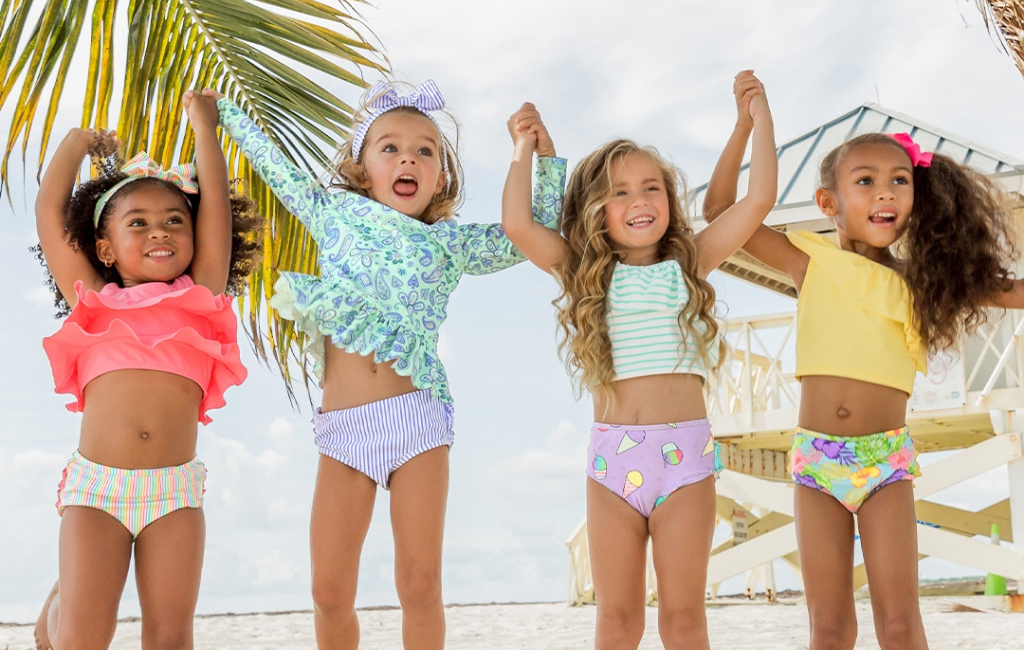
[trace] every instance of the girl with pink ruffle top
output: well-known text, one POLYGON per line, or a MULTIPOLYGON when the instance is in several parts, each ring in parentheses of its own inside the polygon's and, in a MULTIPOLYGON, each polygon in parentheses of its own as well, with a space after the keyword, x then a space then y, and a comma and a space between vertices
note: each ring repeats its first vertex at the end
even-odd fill
POLYGON ((225 405, 223 392, 246 378, 236 339, 237 320, 230 306, 260 251, 250 234, 263 224, 249 200, 230 194, 226 165, 217 135, 218 112, 213 98, 189 92, 183 101, 196 139, 196 164, 163 170, 142 152, 122 167, 113 133, 72 129, 57 149, 42 181, 36 204, 39 253, 47 268, 60 316, 68 315, 59 331, 44 340, 57 391, 75 397, 68 410, 82 413, 80 440, 59 484, 57 506, 60 515, 59 578, 35 626, 39 648, 108 647, 115 632, 118 606, 133 555, 142 615, 142 647, 192 647, 192 625, 203 559, 205 528, 202 506, 206 468, 196 456, 198 422, 209 423, 208 411, 225 405), (92 155, 102 174, 74 188, 85 154, 92 155))

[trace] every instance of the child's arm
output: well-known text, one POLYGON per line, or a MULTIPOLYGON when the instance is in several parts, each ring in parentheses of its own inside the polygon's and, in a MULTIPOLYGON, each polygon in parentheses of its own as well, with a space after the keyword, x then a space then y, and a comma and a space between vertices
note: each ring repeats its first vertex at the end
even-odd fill
POLYGON ((200 94, 190 90, 184 95, 183 104, 195 135, 196 167, 201 196, 199 211, 194 226, 194 253, 191 267, 193 283, 207 287, 213 294, 222 294, 226 289, 229 274, 232 248, 232 217, 229 182, 226 163, 216 131, 219 118, 216 101, 208 91, 200 94))
MULTIPOLYGON (((737 124, 715 168, 708 186, 703 207, 704 218, 710 224, 735 204, 736 190, 740 168, 748 137, 755 124, 749 107, 755 95, 765 95, 759 80, 747 71, 738 74, 734 86, 738 115, 737 124)), ((759 223, 741 248, 763 263, 787 273, 793 278, 799 288, 802 283, 809 259, 807 255, 790 243, 785 234, 759 223)), ((750 186, 754 185, 754 166, 757 162, 752 160, 750 186)), ((777 160, 772 151, 773 158, 777 177, 777 160)), ((697 236, 698 241, 711 227, 697 236)), ((772 191, 774 196, 777 192, 777 186, 772 191)))
POLYGON ((1024 279, 1012 280, 1012 284, 1007 291, 1001 293, 994 296, 989 300, 990 306, 1008 309, 1024 309, 1024 279))
MULTIPOLYGON (((75 282, 82 281, 86 289, 99 290, 105 284, 84 253, 69 242, 65 228, 65 218, 73 190, 82 164, 96 135, 90 130, 72 128, 55 152, 41 182, 35 205, 37 232, 47 266, 58 287, 72 309, 77 305, 78 297, 74 289, 75 282)), ((113 138, 115 134, 111 133, 105 137, 113 138)))
MULTIPOLYGON (((542 270, 550 273, 552 266, 562 260, 565 254, 565 243, 557 228, 557 223, 544 223, 536 221, 531 211, 530 185, 532 154, 536 148, 538 155, 554 156, 554 148, 538 113, 532 104, 527 103, 509 119, 508 125, 515 147, 512 161, 503 193, 502 208, 502 222, 506 235, 526 257, 542 270)), ((539 181, 534 201, 546 203, 545 190, 539 181)), ((559 188, 559 198, 564 192, 564 165, 559 188)))
MULTIPOLYGON (((762 222, 775 204, 777 193, 777 160, 775 146, 773 122, 763 88, 758 80, 749 71, 738 75, 735 87, 739 106, 746 102, 748 112, 753 122, 753 140, 749 182, 746 196, 716 217, 696 238, 698 250, 699 275, 705 277, 746 242, 762 222)), ((730 142, 734 142, 739 139, 734 135, 730 142)), ((738 170, 738 165, 728 165, 738 170)))
POLYGON ((259 128, 251 119, 222 94, 208 89, 210 96, 217 100, 221 126, 240 148, 254 170, 282 203, 288 211, 301 221, 317 243, 322 245, 327 236, 324 224, 328 216, 339 216, 336 208, 340 201, 334 199, 309 174, 290 162, 284 154, 259 128), (331 210, 324 209, 331 203, 331 210))

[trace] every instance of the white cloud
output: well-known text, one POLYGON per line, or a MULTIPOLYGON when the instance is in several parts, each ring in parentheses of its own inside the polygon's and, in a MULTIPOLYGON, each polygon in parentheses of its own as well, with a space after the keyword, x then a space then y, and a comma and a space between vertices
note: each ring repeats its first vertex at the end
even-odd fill
POLYGON ((489 472, 509 493, 518 497, 535 498, 540 497, 553 500, 561 500, 574 493, 579 486, 585 468, 588 442, 587 437, 579 432, 573 422, 562 419, 548 435, 542 447, 528 449, 507 460, 493 464, 489 472))
POLYGON ((294 561, 278 548, 268 555, 263 556, 255 561, 258 575, 254 583, 256 585, 272 585, 277 583, 291 581, 305 568, 294 561))

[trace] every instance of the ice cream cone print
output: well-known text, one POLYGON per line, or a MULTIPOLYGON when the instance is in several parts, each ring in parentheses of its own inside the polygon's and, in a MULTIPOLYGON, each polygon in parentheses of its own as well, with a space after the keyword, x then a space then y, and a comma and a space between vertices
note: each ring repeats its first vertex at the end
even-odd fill
POLYGON ((705 447, 702 453, 702 456, 705 456, 709 454, 714 452, 714 440, 713 435, 709 435, 709 438, 705 447))
POLYGON ((644 480, 642 475, 639 471, 633 470, 627 473, 623 491, 622 498, 626 498, 631 494, 642 486, 644 480))
POLYGON ((672 442, 667 442, 662 447, 662 454, 665 466, 676 466, 683 460, 683 453, 676 444, 672 442))
POLYGON ((644 442, 646 435, 645 431, 627 431, 624 435, 617 450, 617 454, 621 454, 639 445, 644 442))
POLYGON ((593 462, 594 476, 595 480, 604 480, 607 475, 607 461, 601 456, 596 456, 593 462))

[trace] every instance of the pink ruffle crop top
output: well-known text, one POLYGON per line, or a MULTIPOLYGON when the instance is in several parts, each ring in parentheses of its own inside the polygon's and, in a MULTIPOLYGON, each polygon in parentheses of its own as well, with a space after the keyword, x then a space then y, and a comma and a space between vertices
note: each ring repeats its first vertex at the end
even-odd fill
POLYGON ((42 341, 50 362, 57 393, 75 395, 76 401, 66 405, 71 412, 81 412, 84 407, 84 389, 90 381, 107 372, 125 369, 159 370, 182 376, 196 382, 204 392, 199 411, 199 421, 206 425, 211 421, 206 412, 226 405, 223 394, 228 387, 241 384, 247 376, 237 342, 237 319, 231 307, 232 298, 225 295, 215 295, 206 287, 196 285, 184 274, 170 284, 153 282, 122 289, 111 282, 98 291, 83 290, 80 280, 74 286, 80 300, 59 331, 42 341))

